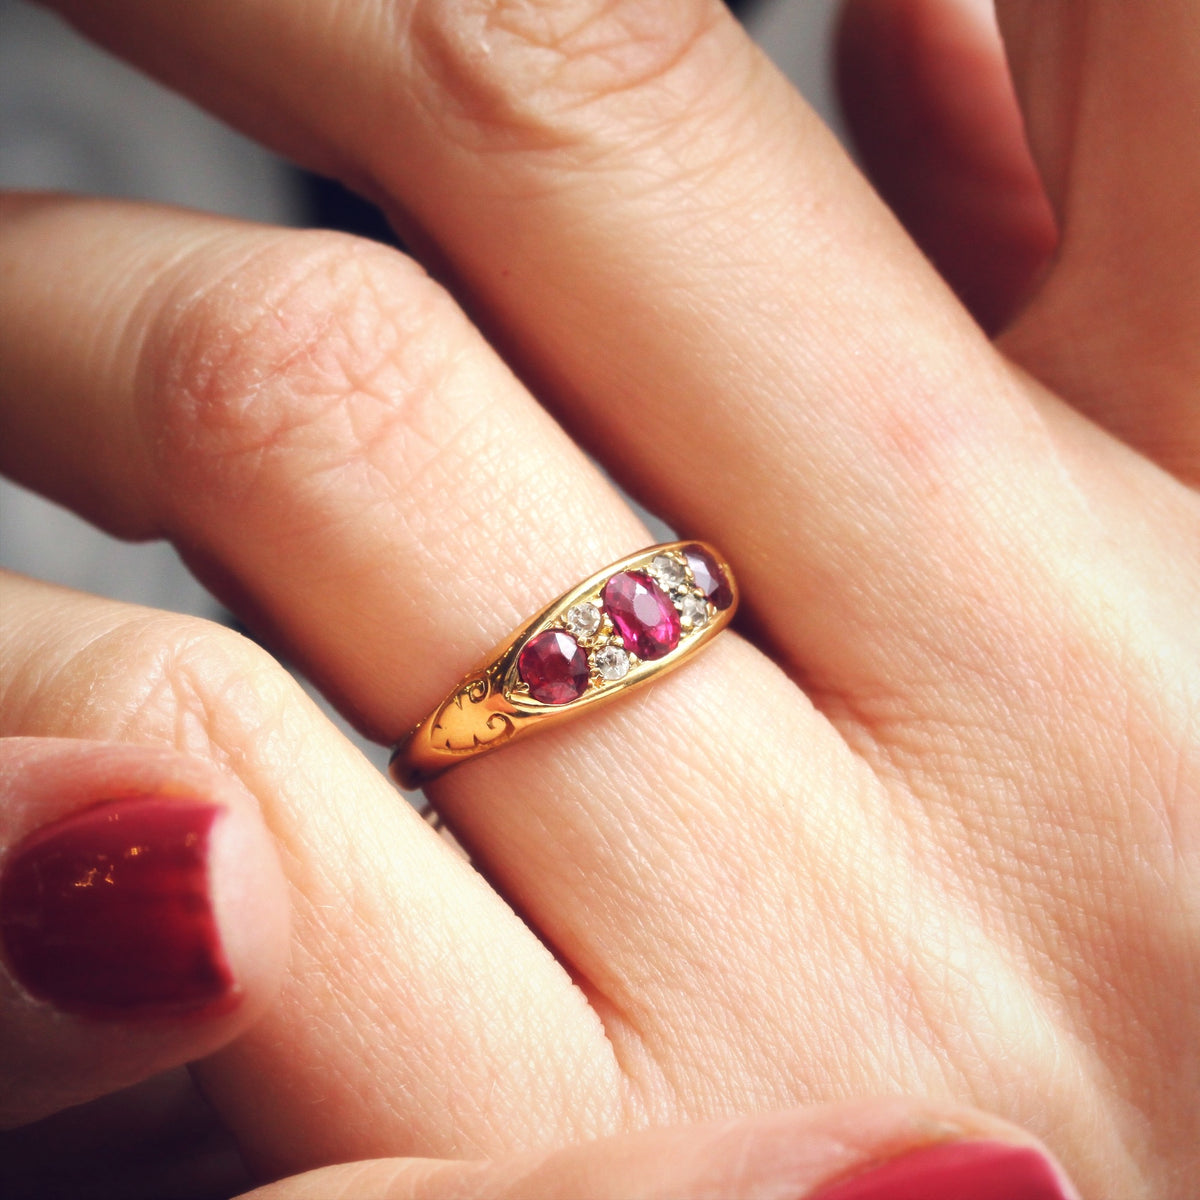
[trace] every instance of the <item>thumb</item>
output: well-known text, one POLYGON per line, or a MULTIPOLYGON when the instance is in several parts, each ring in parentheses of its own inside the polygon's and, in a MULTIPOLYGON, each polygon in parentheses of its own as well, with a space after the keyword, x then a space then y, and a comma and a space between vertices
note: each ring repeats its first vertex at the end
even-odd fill
POLYGON ((129 745, 51 738, 0 738, 0 1062, 0 1127, 18 1126, 122 1088, 215 1051, 242 1032, 274 998, 283 974, 288 935, 286 886, 273 844, 250 794, 210 764, 169 751, 129 745))
POLYGON ((714 1123, 650 1130, 552 1151, 487 1162, 454 1162, 423 1159, 381 1159, 319 1169, 257 1189, 240 1200, 473 1200, 819 1200, 1074 1200, 1078 1194, 1042 1146, 1020 1130, 977 1112, 900 1099, 883 1099, 808 1108, 714 1123))

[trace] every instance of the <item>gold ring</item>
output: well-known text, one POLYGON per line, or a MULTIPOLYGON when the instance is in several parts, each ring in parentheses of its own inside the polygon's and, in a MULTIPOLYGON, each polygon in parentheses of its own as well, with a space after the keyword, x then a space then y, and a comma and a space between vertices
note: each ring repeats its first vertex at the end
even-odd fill
POLYGON ((634 554, 596 573, 554 601, 504 641, 480 667, 470 673, 441 704, 399 743, 391 756, 390 773, 403 788, 415 788, 462 761, 502 747, 534 731, 611 700, 686 661, 731 621, 739 601, 736 583, 728 565, 709 544, 687 541, 660 544, 634 554))

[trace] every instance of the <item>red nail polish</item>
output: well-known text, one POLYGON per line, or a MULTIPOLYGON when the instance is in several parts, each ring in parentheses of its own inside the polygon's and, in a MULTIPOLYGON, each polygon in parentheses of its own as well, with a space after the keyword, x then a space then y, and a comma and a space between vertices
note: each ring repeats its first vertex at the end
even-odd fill
POLYGON ((209 835, 221 808, 196 800, 150 798, 111 801, 82 811, 35 832, 14 847, 0 877, 0 938, 11 971, 30 994, 66 1012, 112 1018, 230 1009, 238 1002, 234 981, 226 961, 210 901, 208 875, 209 835))
POLYGON ((1071 1200, 1072 1195, 1048 1159, 1034 1148, 996 1142, 968 1141, 933 1145, 914 1150, 819 1190, 810 1200, 1071 1200))

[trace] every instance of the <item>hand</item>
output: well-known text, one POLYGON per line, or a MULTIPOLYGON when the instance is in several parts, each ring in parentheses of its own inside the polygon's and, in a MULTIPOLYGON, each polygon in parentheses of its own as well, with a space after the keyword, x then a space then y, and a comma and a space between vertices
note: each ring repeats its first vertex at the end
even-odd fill
MULTIPOLYGON (((1031 299, 1022 295, 1046 250, 1043 216, 1005 220, 1032 190, 1027 166, 942 193, 892 165, 892 184, 959 214, 966 194, 1023 271, 985 273, 988 320, 1008 323, 991 344, 831 140, 717 5, 691 0, 305 5, 260 0, 189 5, 61 4, 87 31, 288 154, 376 198, 450 291, 392 252, 325 234, 294 234, 110 202, 15 197, 0 221, 5 470, 122 535, 170 535, 205 580, 289 651, 366 732, 395 740, 521 619, 577 580, 650 539, 564 428, 675 527, 715 541, 738 569, 749 620, 692 665, 625 704, 449 773, 428 790, 472 854, 478 875, 406 810, 265 655, 224 632, 11 579, 5 596, 3 733, 182 751, 254 798, 280 847, 293 916, 292 953, 279 1001, 245 1034, 196 1068, 204 1089, 259 1171, 273 1175, 369 1155, 493 1158, 656 1126, 889 1092, 977 1105, 1045 1137, 1090 1196, 1183 1197, 1196 1166, 1200 963, 1198 600, 1197 247, 1191 229, 1200 177, 1192 126, 1200 37, 1189 9, 1158 4, 1133 27, 1105 0, 1056 9, 1000 5, 1030 136, 1062 235, 1031 299)), ((948 7, 904 4, 909 36, 958 28, 973 81, 995 86, 999 59, 948 7)), ((878 6, 856 5, 855 53, 879 53, 878 6)), ((979 112, 1020 144, 999 101, 979 112)), ((938 255, 965 296, 953 244, 938 255)))

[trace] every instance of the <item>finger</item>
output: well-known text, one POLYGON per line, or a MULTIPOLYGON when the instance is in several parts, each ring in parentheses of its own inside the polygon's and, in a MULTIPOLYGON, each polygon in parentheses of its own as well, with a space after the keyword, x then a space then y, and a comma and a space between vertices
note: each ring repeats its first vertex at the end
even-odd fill
POLYGON ((1200 375, 1200 240, 1195 237, 1196 212, 1200 211, 1200 152, 1195 134, 1195 114, 1200 104, 1200 18, 1195 5, 1179 0, 1148 6, 1131 22, 1128 6, 1108 0, 1083 0, 1053 5, 1004 0, 997 5, 1033 150, 1058 213, 1062 237, 1054 269, 1004 344, 1013 356, 1091 416, 1189 482, 1200 482, 1200 405, 1194 380, 1200 375))
POLYGON ((401 1152, 461 1157, 571 1141, 617 1131, 632 1107, 620 1069, 595 1013, 562 968, 499 899, 331 726, 281 668, 251 642, 202 621, 97 600, 6 575, 0 581, 0 734, 28 738, 80 738, 125 743, 112 753, 136 753, 175 764, 182 752, 235 778, 228 788, 253 795, 280 849, 292 912, 291 954, 279 1001, 233 1044, 194 1068, 252 1165, 268 1175, 364 1156, 401 1152))
POLYGON ((55 738, 11 738, 0 741, 0 943, 0 1055, 5 1063, 0 1124, 19 1125, 140 1081, 164 1069, 206 1056, 245 1032, 275 998, 282 978, 288 943, 286 893, 276 854, 250 795, 204 762, 162 750, 55 738))
POLYGON ((0 296, 5 399, 0 464, 10 474, 127 537, 168 533, 213 589, 283 643, 336 700, 379 740, 393 740, 434 704, 461 670, 548 599, 594 569, 651 540, 624 502, 530 398, 445 293, 407 259, 391 250, 332 235, 287 233, 140 206, 33 196, 3 201, 0 240, 9 285, 0 296), (67 324, 88 334, 61 338, 67 324))
MULTIPOLYGON (((552 3, 506 8, 476 0, 359 9, 352 23, 333 5, 324 25, 270 0, 220 7, 221 18, 117 0, 69 9, 87 29, 285 147, 366 186, 459 283, 522 368, 652 510, 726 548, 763 637, 833 710, 861 712, 883 696, 934 725, 992 699, 996 678, 1041 645, 1029 627, 1030 560, 1056 564, 1046 595, 1077 574, 1038 533, 1077 520, 1063 545, 1095 540, 1095 514, 1062 475, 1063 453, 1091 464, 1110 498, 1124 469, 1114 448, 1059 420, 1048 430, 1024 386, 968 319, 829 136, 714 0, 552 3), (980 594, 1015 598, 1002 623, 1012 634, 981 646, 975 632, 980 594)), ((1045 625, 1047 661, 1063 636, 1045 625)))
POLYGON ((966 306, 988 332, 1002 328, 1027 297, 1057 242, 1054 218, 1028 147, 990 0, 852 0, 843 7, 837 43, 837 83, 851 132, 870 176, 894 212, 966 306))
POLYGON ((897 1099, 844 1104, 703 1125, 658 1129, 551 1152, 486 1163, 386 1160, 333 1167, 254 1190, 242 1200, 313 1200, 370 1195, 378 1200, 438 1200, 469 1195, 480 1200, 564 1200, 585 1196, 595 1200, 700 1200, 703 1196, 758 1200, 785 1196, 795 1200, 959 1200, 1069 1200, 1077 1195, 1064 1173, 1041 1147, 1013 1127, 968 1110, 943 1109, 897 1099))

